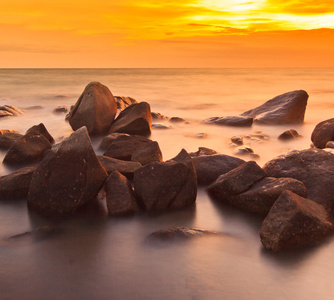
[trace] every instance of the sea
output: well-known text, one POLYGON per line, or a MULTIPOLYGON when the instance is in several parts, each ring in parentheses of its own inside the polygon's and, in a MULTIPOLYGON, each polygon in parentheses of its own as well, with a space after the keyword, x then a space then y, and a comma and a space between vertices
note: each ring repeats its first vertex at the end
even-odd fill
MULTIPOLYGON (((274 254, 264 249, 259 238, 259 232, 264 218, 247 213, 226 205, 214 203, 208 196, 205 187, 199 187, 195 206, 182 210, 153 216, 144 214, 126 218, 109 217, 102 198, 92 210, 82 212, 70 219, 59 221, 50 220, 39 216, 28 210, 25 199, 6 201, 0 198, 0 299, 7 299, 180 299, 184 300, 247 299, 291 299, 298 300, 333 299, 334 287, 332 280, 334 276, 334 240, 330 238, 317 246, 297 251, 274 254), (149 234, 158 230, 175 226, 193 227, 221 232, 224 236, 163 243, 146 239, 149 234), (60 233, 37 239, 27 234, 14 240, 10 237, 34 230, 41 226, 52 226, 60 229, 60 233)), ((150 103, 152 112, 157 112, 169 117, 181 117, 187 122, 171 123, 166 120, 153 121, 169 125, 169 129, 153 128, 151 138, 159 143, 164 160, 172 159, 183 149, 193 153, 200 147, 211 148, 222 154, 235 155, 235 150, 230 144, 231 136, 243 136, 245 141, 259 156, 255 161, 261 166, 277 156, 296 149, 310 148, 312 131, 319 122, 334 117, 334 69, 237 69, 0 69, 0 105, 13 105, 23 110, 24 114, 14 117, 0 118, 0 129, 14 129, 23 134, 31 126, 43 123, 58 144, 73 132, 64 114, 55 114, 52 109, 64 105, 69 107, 75 103, 88 83, 96 80, 107 86, 114 96, 127 96, 150 103), (243 128, 203 124, 203 120, 212 117, 233 116, 260 105, 276 96, 294 90, 305 90, 309 95, 304 124, 298 125, 259 125, 243 128), (287 129, 295 129, 302 137, 288 142, 281 142, 277 137, 287 129), (246 138, 253 134, 265 134, 267 139, 246 138)), ((94 137, 91 142, 97 154, 102 154, 98 147, 102 137, 94 137)), ((16 170, 0 164, 0 177, 16 170)), ((255 159, 246 155, 241 159, 250 160, 255 159)), ((6 153, 0 150, 0 161, 6 153)))

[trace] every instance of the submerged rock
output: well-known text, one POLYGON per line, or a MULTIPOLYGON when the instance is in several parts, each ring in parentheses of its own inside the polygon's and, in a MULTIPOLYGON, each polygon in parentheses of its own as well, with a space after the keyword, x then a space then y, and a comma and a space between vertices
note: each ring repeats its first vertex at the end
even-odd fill
POLYGON ((39 240, 43 240, 47 238, 50 238, 63 232, 61 228, 59 228, 46 225, 45 226, 41 226, 31 231, 26 232, 9 237, 10 242, 11 241, 20 240, 28 237, 39 240))
POLYGON ((297 90, 280 95, 266 102, 260 106, 245 112, 240 116, 250 117, 254 118, 254 122, 258 123, 267 124, 292 124, 303 123, 307 102, 309 96, 305 91, 301 90, 297 90))
POLYGON ((92 82, 88 84, 69 114, 69 122, 73 130, 76 130, 85 125, 90 135, 97 135, 106 133, 114 120, 117 110, 117 106, 114 98, 108 87, 105 86, 98 82, 92 82))
POLYGON ((331 233, 333 233, 333 225, 327 212, 322 206, 306 198, 301 197, 289 191, 283 191, 280 196, 271 209, 267 217, 263 222, 260 234, 261 241, 264 247, 274 252, 298 248, 309 245, 313 245, 320 241, 331 233))
POLYGON ((171 117, 169 120, 169 122, 174 123, 185 123, 186 122, 183 118, 177 117, 171 117))
POLYGON ((321 148, 321 149, 326 147, 326 143, 334 140, 334 118, 323 121, 318 124, 317 124, 312 133, 311 138, 312 141, 316 148, 321 148))
POLYGON ((170 227, 172 228, 163 229, 152 233, 147 237, 162 240, 186 239, 196 238, 198 237, 216 235, 224 235, 221 233, 213 231, 195 228, 181 227, 170 227))
POLYGON ((53 113, 67 113, 68 111, 68 110, 67 106, 63 105, 64 106, 59 106, 53 109, 53 113))
POLYGON ((203 121, 203 123, 208 124, 223 125, 227 126, 244 127, 248 127, 252 126, 253 122, 253 118, 252 117, 234 116, 227 116, 223 117, 212 117, 203 121))
POLYGON ((280 140, 290 140, 295 139, 302 136, 294 129, 290 129, 286 131, 285 131, 281 134, 278 136, 279 141, 280 140))

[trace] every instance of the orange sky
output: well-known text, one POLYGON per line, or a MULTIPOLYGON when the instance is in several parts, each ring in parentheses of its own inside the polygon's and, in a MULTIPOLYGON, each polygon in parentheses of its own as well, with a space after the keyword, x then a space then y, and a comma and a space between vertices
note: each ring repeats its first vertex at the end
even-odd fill
POLYGON ((257 1, 233 0, 220 1, 210 0, 187 0, 183 1, 161 0, 70 0, 12 0, 1 3, 0 16, 0 67, 154 67, 334 67, 334 1, 309 0, 303 1, 262 0, 257 1))

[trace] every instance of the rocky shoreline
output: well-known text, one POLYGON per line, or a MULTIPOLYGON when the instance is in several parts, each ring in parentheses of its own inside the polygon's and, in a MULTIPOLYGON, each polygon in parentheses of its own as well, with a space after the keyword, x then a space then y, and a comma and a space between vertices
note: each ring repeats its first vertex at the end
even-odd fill
MULTIPOLYGON (((244 143, 245 138, 266 139, 266 134, 258 133, 248 137, 238 136, 231 137, 231 147, 235 147, 236 157, 218 153, 214 150, 201 147, 197 152, 189 153, 183 149, 172 159, 164 161, 158 142, 149 139, 152 128, 152 120, 167 120, 171 123, 187 122, 179 117, 169 118, 158 113, 152 113, 148 102, 139 102, 129 97, 114 97, 107 87, 97 82, 91 82, 85 89, 66 117, 74 132, 59 144, 54 145, 54 139, 42 123, 29 128, 25 134, 3 129, 0 135, 0 148, 7 151, 3 163, 18 169, 13 173, 0 177, 0 201, 27 198, 27 208, 47 218, 69 218, 85 205, 96 201, 97 195, 102 193, 110 216, 125 216, 137 214, 160 214, 169 211, 195 206, 198 186, 205 186, 213 201, 221 202, 263 216, 264 220, 259 235, 264 247, 274 252, 294 249, 316 244, 334 233, 334 199, 333 194, 334 168, 334 155, 322 149, 334 144, 334 124, 333 119, 323 121, 316 126, 311 137, 313 148, 292 152, 270 160, 261 168, 255 161, 258 155, 244 143), (103 155, 96 155, 91 143, 92 136, 101 136, 100 149, 104 151, 103 155)), ((278 96, 255 108, 237 116, 213 117, 202 122, 208 124, 230 126, 252 126, 253 122, 267 125, 284 124, 301 124, 304 120, 308 97, 306 91, 293 91, 278 96)), ((210 230, 183 228, 173 228, 151 236, 166 239, 183 236, 187 238, 212 234, 210 230)), ((1 106, 1 116, 9 117, 24 112, 9 105, 1 106)), ((280 140, 294 139, 300 136, 293 128, 279 135, 280 140)), ((66 113, 67 108, 57 107, 55 113, 66 113)))

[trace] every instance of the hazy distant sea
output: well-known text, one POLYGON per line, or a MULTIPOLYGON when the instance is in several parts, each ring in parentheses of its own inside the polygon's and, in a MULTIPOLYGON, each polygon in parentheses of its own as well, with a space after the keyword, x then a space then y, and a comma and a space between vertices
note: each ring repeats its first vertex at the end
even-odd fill
MULTIPOLYGON (((262 220, 229 207, 216 206, 208 197, 204 189, 199 188, 196 208, 154 217, 140 216, 128 219, 107 218, 104 208, 90 216, 83 216, 57 224, 64 229, 64 234, 56 238, 40 241, 26 240, 16 243, 7 242, 6 237, 28 231, 51 222, 27 212, 25 201, 6 202, 0 201, 0 287, 1 299, 277 299, 332 299, 334 291, 332 280, 334 273, 334 243, 331 241, 309 251, 273 256, 263 250, 258 235, 262 220), (153 245, 145 242, 145 238, 150 232, 172 226, 187 226, 204 228, 227 233, 230 237, 203 239, 179 244, 153 245)), ((269 140, 261 143, 254 141, 247 142, 261 158, 257 162, 261 165, 278 155, 293 149, 309 148, 311 132, 316 124, 326 119, 334 117, 334 69, 0 69, 0 105, 9 104, 25 110, 24 116, 0 119, 0 129, 16 129, 23 133, 31 126, 43 122, 58 143, 72 133, 72 129, 64 119, 65 115, 52 113, 53 109, 60 105, 70 106, 74 104, 87 84, 92 81, 98 81, 108 86, 114 95, 127 96, 150 103, 152 111, 171 117, 176 116, 188 120, 186 124, 172 124, 173 128, 166 130, 154 129, 151 138, 158 141, 165 159, 174 158, 183 147, 190 152, 201 146, 212 148, 221 153, 233 155, 233 150, 229 146, 229 140, 234 135, 245 135, 259 130, 270 136, 269 140), (200 122, 208 117, 235 115, 257 106, 282 93, 301 89, 306 90, 310 96, 304 125, 293 126, 304 138, 284 144, 276 139, 279 134, 293 127, 289 125, 275 126, 254 126, 250 128, 234 128, 204 125, 200 122), (199 133, 206 133, 208 137, 201 139, 194 137, 199 133), (41 106, 40 109, 27 110, 30 106, 41 106)), ((0 165, 0 177, 13 170, 0 165)), ((99 139, 93 139, 93 144, 97 152, 99 139)), ((4 157, 5 152, 0 152, 0 160, 4 157)))

